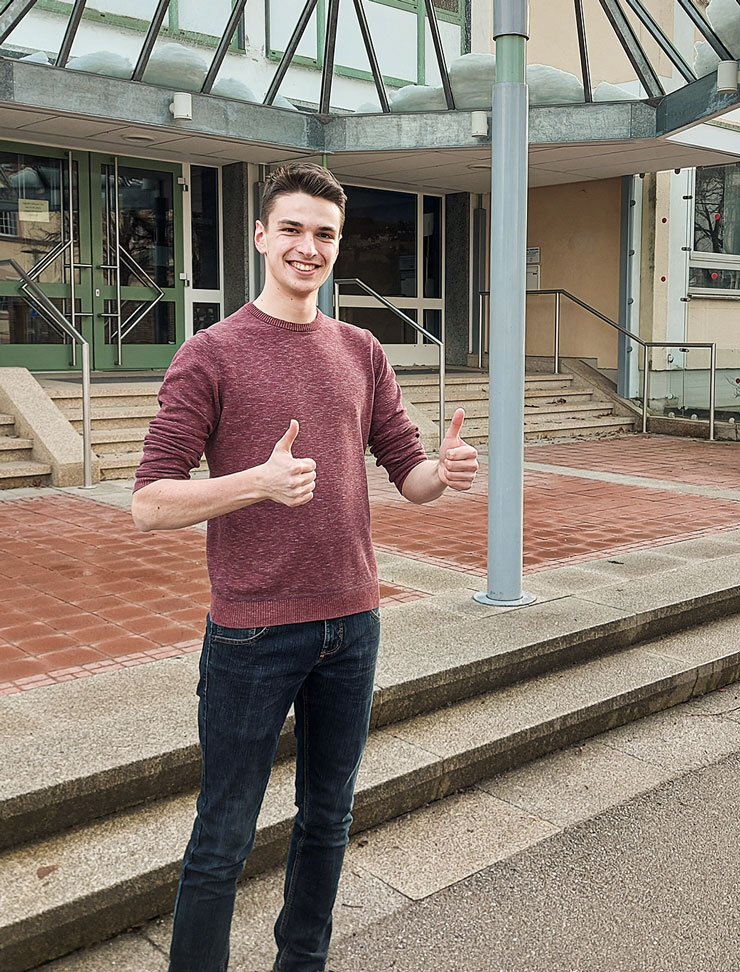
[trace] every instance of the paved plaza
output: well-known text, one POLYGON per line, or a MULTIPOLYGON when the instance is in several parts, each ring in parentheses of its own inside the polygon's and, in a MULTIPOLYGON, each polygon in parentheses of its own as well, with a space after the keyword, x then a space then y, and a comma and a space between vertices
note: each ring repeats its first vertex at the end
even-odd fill
MULTIPOLYGON (((103 483, 91 490, 12 490, 0 495, 0 599, 5 603, 0 622, 0 695, 16 693, 198 650, 209 597, 203 529, 195 528, 147 535, 136 531, 128 513, 130 482, 103 483)), ((531 446, 526 449, 524 570, 529 573, 671 543, 737 528, 740 496, 740 454, 736 444, 639 435, 531 446)), ((487 487, 485 464, 472 492, 446 495, 431 505, 413 507, 388 482, 384 471, 368 461, 374 539, 377 550, 483 577, 486 569, 487 487)), ((380 578, 384 607, 427 597, 425 593, 380 578)))

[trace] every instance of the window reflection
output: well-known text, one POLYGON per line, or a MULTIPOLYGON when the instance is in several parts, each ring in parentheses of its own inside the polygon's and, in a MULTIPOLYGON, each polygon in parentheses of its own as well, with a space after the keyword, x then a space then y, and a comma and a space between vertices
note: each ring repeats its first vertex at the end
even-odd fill
MULTIPOLYGON (((344 188, 347 194, 347 216, 338 258, 334 272, 336 277, 358 277, 383 296, 417 296, 416 264, 417 256, 416 242, 417 234, 417 197, 411 194, 349 186, 344 188)), ((352 294, 352 288, 347 288, 342 293, 352 294)))

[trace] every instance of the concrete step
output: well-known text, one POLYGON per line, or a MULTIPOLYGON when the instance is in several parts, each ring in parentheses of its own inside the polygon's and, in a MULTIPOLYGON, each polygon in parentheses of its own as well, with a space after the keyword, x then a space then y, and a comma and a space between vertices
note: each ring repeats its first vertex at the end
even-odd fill
POLYGON ((110 454, 120 455, 129 452, 141 453, 146 432, 144 426, 130 428, 96 429, 92 430, 91 439, 94 452, 101 457, 110 454))
MULTIPOLYGON (((740 584, 733 583, 740 556, 722 557, 723 543, 714 545, 723 568, 711 571, 700 563, 669 572, 652 589, 644 610, 605 611, 574 597, 553 601, 544 600, 522 612, 475 606, 466 587, 461 595, 447 596, 441 609, 423 600, 384 611, 381 658, 372 719, 373 727, 380 728, 475 695, 609 652, 629 648, 644 639, 672 633, 714 618, 740 612, 740 584), (431 618, 436 630, 425 634, 424 658, 418 657, 416 628, 431 618), (460 630, 460 617, 477 619, 471 630, 460 630)), ((0 780, 0 848, 47 836, 60 830, 197 784, 199 769, 192 680, 197 670, 197 657, 188 656, 160 665, 151 664, 122 673, 115 680, 88 679, 43 691, 50 708, 30 736, 7 742, 8 759, 19 771, 0 780), (76 738, 86 757, 53 744, 65 732, 76 738), (106 719, 103 731, 88 719, 88 695, 106 719), (140 711, 159 712, 159 720, 140 722, 140 711), (119 690, 123 676, 132 686, 124 699, 119 690), (129 705, 134 696, 139 706, 129 705)), ((20 697, 0 698, 0 722, 17 723, 16 710, 30 704, 20 697)), ((635 580, 608 593, 622 600, 632 591, 637 601, 645 593, 635 580)), ((287 755, 295 750, 290 721, 284 731, 279 754, 287 755)))
MULTIPOLYGON (((546 673, 394 724, 392 732, 376 727, 371 734, 356 793, 353 832, 363 830, 538 757, 729 684, 740 676, 740 626, 734 618, 715 622, 716 633, 686 631, 576 664, 564 671, 546 673)), ((19 972, 98 940, 171 908, 183 850, 193 822, 194 792, 148 804, 6 853, 0 857, 0 877, 8 903, 0 920, 0 936, 5 972, 19 972)), ((257 842, 244 874, 249 876, 283 861, 293 817, 294 770, 290 760, 276 764, 259 820, 257 842)))
MULTIPOLYGON (((552 415, 537 417, 526 416, 524 424, 524 439, 551 438, 561 438, 578 436, 599 435, 634 431, 638 420, 630 416, 607 415, 602 417, 586 415, 581 417, 567 413, 563 415, 552 415)), ((488 418, 473 419, 465 421, 464 432, 464 440, 474 445, 485 445, 488 441, 488 418)))
MULTIPOLYGON (((446 379, 446 400, 462 403, 489 399, 489 378, 477 375, 475 377, 460 379, 446 379)), ((574 378, 568 375, 526 376, 525 383, 525 396, 559 396, 573 394, 574 378)), ((439 402, 439 384, 437 376, 423 376, 424 380, 398 377, 405 400, 415 404, 439 402)), ((577 388, 577 394, 586 395, 593 394, 587 389, 577 388)))
POLYGON ((0 463, 22 460, 23 461, 32 461, 33 440, 22 438, 15 436, 0 436, 0 463))
POLYGON ((13 415, 2 413, 0 413, 0 437, 9 436, 13 436, 15 433, 15 419, 13 415))
POLYGON ((119 454, 106 452, 100 456, 100 470, 101 480, 128 479, 134 478, 144 452, 140 449, 136 452, 132 451, 119 454))
MULTIPOLYGON (((151 421, 157 413, 157 408, 150 406, 101 406, 93 404, 91 411, 91 425, 93 430, 114 429, 141 428, 145 431, 151 421)), ((76 430, 81 431, 82 427, 82 420, 77 411, 72 409, 61 409, 76 430)))
POLYGON ((0 460, 0 489, 7 489, 23 487, 45 485, 50 482, 51 466, 41 462, 29 459, 16 459, 5 462, 0 460))
MULTIPOLYGON (((111 406, 146 406, 158 409, 157 396, 161 382, 130 382, 106 383, 93 383, 91 387, 91 403, 111 406)), ((81 385, 60 381, 41 381, 50 398, 63 410, 70 409, 81 411, 82 395, 81 385)))
MULTIPOLYGON (((613 404, 608 401, 594 401, 590 398, 586 401, 573 401, 548 397, 547 399, 525 399, 525 420, 549 416, 572 415, 582 416, 590 414, 601 415, 613 413, 613 404)), ((469 420, 488 418, 489 404, 487 399, 478 401, 452 402, 446 404, 445 414, 449 420, 457 407, 464 407, 466 414, 466 428, 469 420)), ((435 421, 438 417, 438 403, 425 403, 418 407, 435 421)))

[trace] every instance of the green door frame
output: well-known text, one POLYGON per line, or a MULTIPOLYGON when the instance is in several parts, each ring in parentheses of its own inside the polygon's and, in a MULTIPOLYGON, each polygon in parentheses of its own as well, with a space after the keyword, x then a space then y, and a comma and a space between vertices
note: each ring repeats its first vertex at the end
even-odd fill
MULTIPOLYGON (((93 274, 93 301, 94 323, 93 358, 95 370, 134 370, 163 369, 169 365, 176 350, 185 340, 185 317, 183 226, 183 210, 182 189, 177 179, 183 174, 181 164, 117 156, 119 166, 171 173, 173 181, 174 286, 161 288, 164 294, 161 302, 174 304, 175 335, 173 344, 129 344, 124 341, 122 347, 122 362, 118 365, 118 346, 105 341, 105 303, 117 301, 116 285, 106 284, 105 273, 100 267, 103 254, 103 198, 100 190, 103 165, 114 165, 116 157, 109 155, 90 154, 90 219, 92 230, 92 244, 96 259, 93 274)), ((153 291, 143 286, 122 286, 121 291, 121 303, 128 301, 146 302, 152 299, 153 291)))
MULTIPOLYGON (((77 169, 76 191, 75 196, 77 220, 76 241, 81 267, 75 274, 77 309, 76 324, 87 341, 92 341, 92 307, 90 282, 91 246, 89 207, 89 158, 87 153, 72 152, 72 161, 77 169)), ((41 371, 62 371, 80 367, 79 355, 75 355, 71 341, 54 344, 0 344, 0 366, 19 366, 41 371)), ((68 150, 2 141, 0 151, 16 153, 20 155, 67 161, 70 154, 68 150)), ((66 301, 67 313, 70 307, 71 288, 69 283, 47 283, 37 280, 39 286, 48 297, 66 301)), ((6 273, 0 283, 0 296, 24 298, 19 282, 6 273)), ((69 252, 65 251, 56 258, 69 264, 69 252)), ((63 193, 62 206, 68 208, 68 200, 63 193)))

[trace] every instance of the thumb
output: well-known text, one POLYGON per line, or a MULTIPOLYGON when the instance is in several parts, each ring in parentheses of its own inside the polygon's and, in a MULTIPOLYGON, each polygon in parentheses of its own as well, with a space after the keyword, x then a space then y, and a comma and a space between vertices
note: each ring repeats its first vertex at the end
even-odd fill
POLYGON ((451 438, 455 439, 459 438, 460 432, 464 421, 465 415, 464 409, 458 407, 453 416, 445 438, 451 438))
POLYGON ((276 444, 275 448, 283 451, 289 453, 291 452, 291 448, 299 432, 299 424, 297 420, 292 419, 288 429, 282 437, 276 444))

